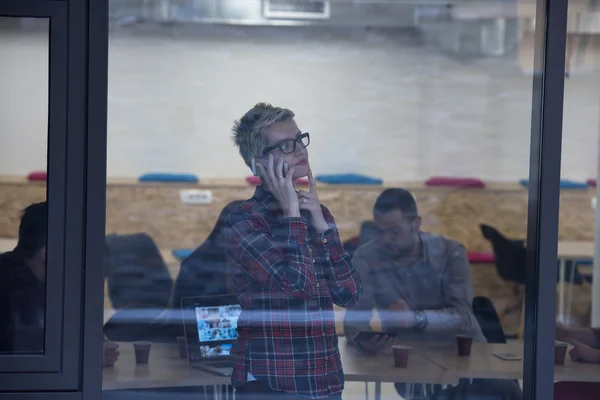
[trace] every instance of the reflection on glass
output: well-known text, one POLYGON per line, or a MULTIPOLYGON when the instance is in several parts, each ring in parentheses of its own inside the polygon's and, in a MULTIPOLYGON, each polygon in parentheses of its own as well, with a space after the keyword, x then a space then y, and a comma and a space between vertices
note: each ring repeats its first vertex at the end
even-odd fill
POLYGON ((596 206, 598 162, 598 128, 600 120, 600 96, 598 92, 599 75, 597 34, 600 30, 598 17, 599 5, 597 1, 569 2, 567 24, 566 59, 561 178, 560 218, 558 250, 557 315, 555 357, 555 374, 554 399, 559 400, 582 400, 600 398, 600 335, 596 328, 600 326, 600 288, 593 263, 600 238, 596 235, 599 210, 596 206), (583 190, 574 190, 578 185, 583 190))
POLYGON ((46 201, 46 179, 48 120, 48 39, 49 25, 47 19, 15 18, 0 18, 0 89, 0 118, 1 124, 0 145, 0 354, 36 354, 44 352, 46 248, 48 209, 46 201))
POLYGON ((105 318, 106 341, 118 344, 118 359, 104 370, 103 381, 106 397, 134 388, 165 392, 231 392, 232 377, 238 390, 281 390, 310 397, 338 395, 344 381, 343 399, 363 398, 365 382, 382 381, 375 388, 385 399, 458 392, 480 396, 501 394, 519 399, 523 375, 522 348, 527 205, 526 179, 529 167, 533 45, 531 41, 533 6, 462 3, 453 8, 384 1, 330 2, 330 20, 316 2, 270 1, 270 13, 309 13, 319 25, 268 18, 244 2, 233 1, 216 8, 194 4, 134 8, 115 3, 111 9, 107 214, 105 318), (241 307, 236 333, 189 310, 230 306, 231 294, 241 307), (213 355, 225 367, 209 370, 203 361, 213 355), (309 146, 279 146, 298 142, 303 132, 310 132, 309 146), (269 174, 269 155, 283 163, 269 174), (318 182, 311 190, 309 167, 318 182), (512 14, 525 13, 524 24, 512 14), (231 128, 237 147, 232 149, 231 128))

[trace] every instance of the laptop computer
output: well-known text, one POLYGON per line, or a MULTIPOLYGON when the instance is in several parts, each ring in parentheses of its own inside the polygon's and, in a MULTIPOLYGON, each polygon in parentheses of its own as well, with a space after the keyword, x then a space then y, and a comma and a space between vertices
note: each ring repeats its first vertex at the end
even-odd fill
POLYGON ((182 309, 189 364, 194 368, 198 368, 222 376, 231 376, 233 372, 233 365, 231 359, 230 352, 233 342, 238 338, 237 323, 241 311, 241 307, 236 297, 231 295, 217 296, 187 297, 182 299, 182 309))

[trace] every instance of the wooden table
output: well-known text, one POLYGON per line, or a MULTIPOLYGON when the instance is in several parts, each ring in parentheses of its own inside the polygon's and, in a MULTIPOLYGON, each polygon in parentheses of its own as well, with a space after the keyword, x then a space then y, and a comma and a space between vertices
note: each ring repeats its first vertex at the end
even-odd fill
MULTIPOLYGON (((412 343, 413 349, 428 359, 449 372, 457 379, 463 378, 514 379, 523 379, 523 361, 511 361, 503 360, 493 355, 494 352, 507 353, 523 356, 523 346, 518 343, 500 344, 474 343, 470 357, 458 357, 455 343, 436 343, 428 345, 423 343, 412 343)), ((555 381, 600 382, 600 364, 595 364, 572 362, 568 355, 564 366, 555 366, 555 381)))
POLYGON ((186 359, 179 358, 179 350, 177 345, 153 344, 151 350, 149 363, 145 365, 136 365, 132 343, 120 343, 120 354, 119 358, 113 367, 103 368, 103 390, 152 388, 167 387, 229 385, 230 378, 216 375, 197 369, 191 368, 186 359))
MULTIPOLYGON (((179 359, 179 351, 177 345, 157 344, 152 345, 149 363, 145 365, 136 365, 132 343, 120 343, 120 357, 114 366, 103 370, 103 389, 108 390, 168 387, 230 385, 230 378, 218 376, 190 367, 186 359, 179 359)), ((371 382, 397 382, 416 383, 427 382, 443 384, 453 384, 458 381, 451 373, 418 353, 411 353, 408 368, 394 368, 391 350, 377 355, 368 355, 347 344, 346 340, 341 337, 339 347, 346 381, 371 382)), ((375 398, 378 399, 380 395, 376 389, 375 398)))
POLYGON ((518 380, 523 378, 523 361, 506 361, 494 356, 493 352, 507 352, 522 356, 523 352, 522 346, 518 344, 500 344, 478 343, 473 344, 471 356, 467 357, 459 357, 457 354, 457 345, 454 343, 435 343, 431 344, 419 343, 413 343, 412 345, 415 350, 431 361, 453 374, 456 379, 465 378, 514 379, 518 380))
MULTIPOLYGON (((565 319, 565 310, 564 293, 566 266, 567 261, 582 260, 592 260, 594 257, 594 242, 576 241, 558 241, 558 248, 559 270, 559 281, 558 318, 562 323, 565 319)), ((571 268, 570 280, 571 284, 569 290, 567 301, 567 311, 566 320, 570 318, 571 309, 573 294, 573 284, 575 273, 575 268, 571 268)), ((590 275, 593 268, 590 268, 590 275)))

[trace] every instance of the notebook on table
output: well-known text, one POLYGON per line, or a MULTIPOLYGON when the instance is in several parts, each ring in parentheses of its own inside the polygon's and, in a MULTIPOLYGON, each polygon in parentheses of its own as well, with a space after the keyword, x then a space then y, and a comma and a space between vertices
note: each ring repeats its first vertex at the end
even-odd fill
POLYGON ((231 295, 216 296, 188 297, 182 299, 182 310, 189 363, 193 367, 223 376, 230 376, 233 372, 233 366, 230 354, 232 344, 238 338, 237 323, 241 309, 236 297, 231 295))

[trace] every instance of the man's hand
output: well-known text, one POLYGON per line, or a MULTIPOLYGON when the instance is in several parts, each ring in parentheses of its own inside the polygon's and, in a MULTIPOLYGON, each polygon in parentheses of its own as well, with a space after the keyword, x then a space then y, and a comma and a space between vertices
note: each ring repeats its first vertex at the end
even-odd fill
POLYGON ((308 171, 308 176, 310 187, 309 192, 301 190, 297 192, 300 210, 305 210, 310 212, 311 218, 311 225, 318 233, 322 234, 329 228, 323 215, 321 205, 317 194, 316 183, 311 170, 308 171))
POLYGON ((374 334, 369 341, 356 341, 359 347, 367 351, 372 353, 376 353, 382 351, 391 347, 394 343, 395 339, 386 335, 380 335, 374 334))
POLYGON ((569 329, 566 325, 559 323, 556 324, 555 335, 556 339, 560 341, 564 341, 569 338, 570 334, 569 329))
POLYGON ((413 312, 405 301, 401 299, 399 299, 389 307, 387 311, 389 315, 390 321, 396 326, 402 328, 413 328, 415 325, 415 316, 413 312))
POLYGON ((562 341, 568 342, 569 340, 573 340, 589 346, 595 347, 600 344, 597 341, 596 336, 591 328, 583 328, 569 327, 565 325, 561 324, 556 324, 556 339, 562 341))
POLYGON ((573 361, 585 362, 594 363, 600 363, 600 350, 595 349, 583 343, 579 342, 575 340, 566 340, 564 341, 574 346, 570 352, 570 356, 573 361))
POLYGON ((119 346, 117 343, 108 340, 103 341, 103 367, 111 367, 117 360, 120 354, 118 350, 119 346))

